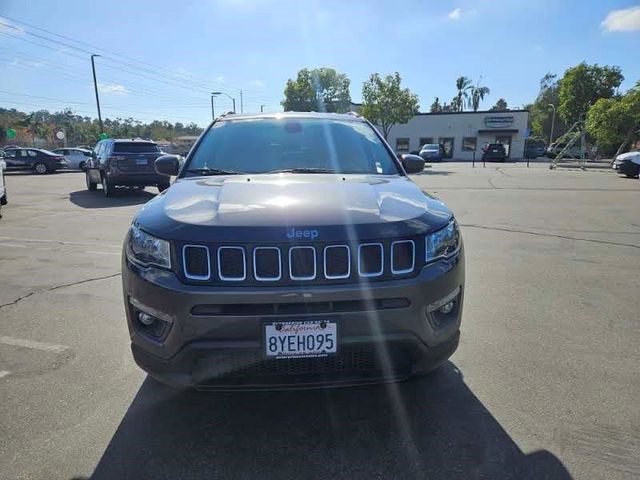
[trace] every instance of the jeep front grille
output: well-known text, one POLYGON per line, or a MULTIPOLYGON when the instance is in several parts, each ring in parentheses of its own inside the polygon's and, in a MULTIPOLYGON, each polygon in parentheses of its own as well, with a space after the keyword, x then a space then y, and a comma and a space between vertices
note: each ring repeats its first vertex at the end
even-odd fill
POLYGON ((417 258, 417 253, 425 250, 421 239, 403 239, 394 241, 366 242, 357 244, 271 245, 183 245, 179 251, 182 255, 182 273, 186 282, 193 283, 221 284, 234 282, 251 285, 272 283, 294 285, 302 283, 340 283, 357 282, 361 280, 375 281, 415 275, 424 258, 417 258))

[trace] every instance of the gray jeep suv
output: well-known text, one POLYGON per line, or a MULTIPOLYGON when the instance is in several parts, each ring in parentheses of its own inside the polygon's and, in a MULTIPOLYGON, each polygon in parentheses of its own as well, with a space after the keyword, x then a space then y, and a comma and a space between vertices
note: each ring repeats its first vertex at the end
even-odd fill
POLYGON ((270 115, 229 115, 218 118, 202 135, 183 164, 169 154, 155 161, 157 172, 178 177, 174 184, 139 210, 126 237, 122 265, 124 299, 134 358, 150 375, 171 385, 217 389, 301 388, 360 384, 403 379, 433 370, 446 361, 458 347, 464 290, 464 263, 462 241, 456 221, 445 204, 420 190, 406 175, 423 169, 424 161, 415 155, 396 156, 373 126, 357 114, 285 113, 270 115))

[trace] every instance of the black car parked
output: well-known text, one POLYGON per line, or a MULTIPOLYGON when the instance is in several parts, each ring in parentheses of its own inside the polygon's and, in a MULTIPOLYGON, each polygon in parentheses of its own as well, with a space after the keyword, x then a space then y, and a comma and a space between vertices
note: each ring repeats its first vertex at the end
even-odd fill
POLYGON ((506 160, 506 150, 503 144, 489 144, 484 150, 482 156, 482 161, 489 161, 493 160, 503 162, 506 160))
POLYGON ((161 192, 169 187, 169 179, 155 172, 154 161, 163 154, 155 142, 137 139, 108 139, 98 142, 94 151, 94 157, 87 162, 86 183, 88 190, 95 190, 98 184, 102 185, 105 196, 113 196, 117 186, 139 187, 154 186, 161 192))
POLYGON ((58 169, 67 168, 67 163, 62 155, 58 155, 47 150, 32 148, 4 148, 4 159, 8 170, 15 169, 32 170, 38 174, 44 174, 51 173, 58 169))

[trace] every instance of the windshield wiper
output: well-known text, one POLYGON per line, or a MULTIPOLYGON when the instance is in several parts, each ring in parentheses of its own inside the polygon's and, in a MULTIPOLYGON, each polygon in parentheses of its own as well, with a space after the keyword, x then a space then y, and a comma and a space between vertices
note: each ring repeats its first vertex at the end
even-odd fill
POLYGON ((268 174, 283 173, 336 173, 336 171, 332 169, 320 168, 304 168, 293 168, 276 170, 267 172, 268 174))
POLYGON ((197 168, 193 169, 187 169, 186 172, 189 173, 193 173, 203 175, 239 175, 242 173, 236 171, 211 168, 197 168))

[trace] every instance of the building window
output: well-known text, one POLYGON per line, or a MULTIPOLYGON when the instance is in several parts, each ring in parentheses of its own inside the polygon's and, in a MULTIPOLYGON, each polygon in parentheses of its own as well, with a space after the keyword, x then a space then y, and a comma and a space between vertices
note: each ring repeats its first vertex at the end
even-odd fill
POLYGON ((434 144, 433 137, 420 137, 419 146, 421 148, 426 144, 434 144))
POLYGON ((463 137, 462 144, 462 151, 475 151, 477 147, 477 137, 463 137))
POLYGON ((401 153, 405 153, 409 151, 409 138, 397 138, 396 141, 396 151, 401 153))
POLYGON ((454 138, 448 137, 440 137, 438 142, 441 146, 443 150, 443 158, 453 158, 454 146, 454 138))

